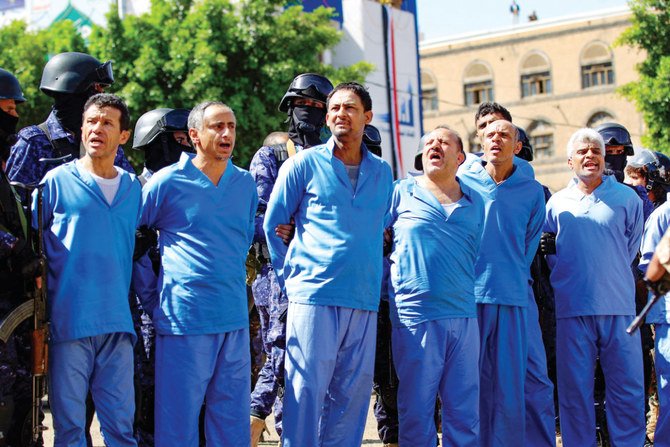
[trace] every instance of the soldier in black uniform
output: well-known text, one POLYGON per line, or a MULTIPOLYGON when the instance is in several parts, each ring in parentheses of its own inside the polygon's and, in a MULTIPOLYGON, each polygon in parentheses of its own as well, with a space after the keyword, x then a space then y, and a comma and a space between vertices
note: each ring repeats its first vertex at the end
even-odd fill
MULTIPOLYGON (((17 104, 25 101, 18 80, 8 71, 0 69, 0 157, 2 161, 2 168, 0 172, 0 283, 2 287, 0 291, 0 321, 4 321, 7 316, 26 300, 26 287, 33 287, 38 265, 29 240, 27 220, 18 195, 10 183, 4 171, 10 148, 16 140, 16 128, 18 121, 17 104)), ((30 344, 31 321, 28 319, 15 328, 6 342, 0 340, 0 446, 12 445, 17 446, 27 445, 30 439, 32 395, 31 391, 30 344)))

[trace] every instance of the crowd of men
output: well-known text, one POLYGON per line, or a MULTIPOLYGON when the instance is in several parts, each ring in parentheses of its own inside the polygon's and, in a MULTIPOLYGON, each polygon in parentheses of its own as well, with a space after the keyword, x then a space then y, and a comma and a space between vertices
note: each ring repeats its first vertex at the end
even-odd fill
MULTIPOLYGON (((145 153, 144 171, 137 177, 120 147, 131 139, 129 110, 121 98, 103 92, 114 80, 111 64, 81 53, 62 53, 51 58, 44 68, 40 89, 55 101, 46 122, 15 131, 23 95, 16 77, 0 69, 0 145, 4 167, 0 172, 0 325, 26 297, 27 288, 46 288, 49 323, 49 396, 56 446, 91 446, 90 421, 96 411, 107 446, 257 446, 271 412, 283 447, 360 446, 372 388, 376 393, 375 413, 384 445, 436 446, 440 426, 444 446, 555 446, 558 415, 563 446, 595 446, 599 429, 613 446, 648 445, 645 413, 652 374, 644 347, 652 335, 625 332, 647 290, 638 286, 646 271, 656 292, 670 253, 654 255, 670 224, 670 207, 664 200, 670 185, 670 158, 645 150, 634 154, 628 130, 615 123, 575 131, 567 145, 567 163, 575 177, 554 196, 534 178, 532 148, 525 133, 501 104, 482 103, 474 119, 483 154, 466 153, 459 133, 443 124, 423 136, 414 161, 415 173, 394 183, 391 169, 381 157, 381 137, 371 123, 374 109, 368 91, 355 81, 334 86, 326 77, 309 72, 296 76, 278 106, 287 116, 287 131, 269 134, 246 171, 231 162, 236 140, 236 113, 222 101, 205 101, 188 110, 163 108, 146 112, 136 123, 132 147, 145 153), (252 385, 247 281, 258 313, 264 361, 257 380, 252 385), (33 229, 40 233, 47 266, 38 257, 33 229), (599 425, 595 409, 605 403, 606 430, 599 425), (598 363, 603 378, 593 380, 598 363), (596 396, 604 388, 604 403, 596 396)), ((26 433, 40 445, 38 421, 30 421, 30 321, 19 324, 6 342, 0 341, 0 446, 26 446, 26 433)), ((670 446, 670 307, 663 298, 646 318, 655 328, 655 370, 659 408, 653 445, 670 446)))

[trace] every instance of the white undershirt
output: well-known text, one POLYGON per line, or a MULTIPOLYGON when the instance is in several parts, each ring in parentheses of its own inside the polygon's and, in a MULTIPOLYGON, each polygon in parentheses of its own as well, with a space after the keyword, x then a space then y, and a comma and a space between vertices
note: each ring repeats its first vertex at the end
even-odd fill
POLYGON ((458 205, 458 202, 453 202, 455 203, 445 204, 441 204, 447 216, 448 219, 458 205))
MULTIPOLYGON (((109 205, 112 203, 118 191, 121 177, 119 167, 114 166, 117 172, 117 174, 114 178, 108 179, 99 176, 89 171, 88 172, 96 182, 100 188, 105 198, 109 205)), ((81 172, 84 169, 77 163, 77 167, 81 172)))

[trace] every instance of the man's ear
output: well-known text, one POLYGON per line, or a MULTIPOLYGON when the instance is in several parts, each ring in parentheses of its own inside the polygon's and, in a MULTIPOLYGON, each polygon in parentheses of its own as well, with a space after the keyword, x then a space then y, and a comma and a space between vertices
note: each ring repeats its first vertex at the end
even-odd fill
POLYGON ((199 142, 199 138, 197 129, 193 128, 189 128, 188 133, 189 136, 194 148, 196 147, 199 142))
POLYGON ((517 141, 515 151, 514 149, 514 154, 517 155, 521 150, 523 146, 523 143, 521 141, 517 141))
POLYGON ((120 132, 119 144, 123 145, 124 144, 129 140, 131 133, 131 131, 129 130, 124 130, 120 132))
POLYGON ((572 159, 570 158, 568 158, 567 163, 571 170, 573 170, 573 166, 572 159))
POLYGON ((373 112, 371 110, 366 112, 365 111, 366 120, 365 124, 370 124, 371 120, 372 122, 373 112))

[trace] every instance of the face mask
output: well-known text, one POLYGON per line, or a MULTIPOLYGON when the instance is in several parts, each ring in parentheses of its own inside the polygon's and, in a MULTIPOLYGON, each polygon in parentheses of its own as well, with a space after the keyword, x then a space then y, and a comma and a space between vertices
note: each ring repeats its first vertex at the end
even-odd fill
POLYGON ((0 130, 4 131, 6 135, 7 134, 15 134, 19 118, 12 115, 0 109, 0 130))
POLYGON ((173 138, 171 134, 164 134, 145 149, 145 166, 153 173, 154 173, 165 167, 177 162, 180 157, 182 152, 188 152, 193 153, 194 151, 191 147, 180 144, 173 138))
POLYGON ((619 154, 615 155, 605 155, 605 165, 606 169, 609 169, 613 171, 623 171, 627 163, 627 158, 625 154, 619 154))
POLYGON ((289 136, 294 143, 304 147, 310 147, 321 144, 320 132, 325 116, 325 109, 321 109, 309 106, 297 106, 292 109, 289 121, 289 136))

